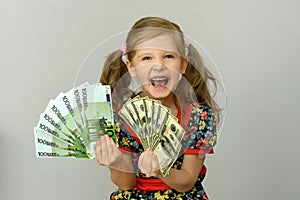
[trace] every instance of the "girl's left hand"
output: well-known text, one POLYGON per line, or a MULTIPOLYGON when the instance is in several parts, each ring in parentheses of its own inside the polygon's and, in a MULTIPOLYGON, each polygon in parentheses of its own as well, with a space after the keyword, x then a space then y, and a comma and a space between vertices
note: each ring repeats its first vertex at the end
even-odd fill
POLYGON ((143 173, 147 176, 145 177, 157 176, 159 173, 159 165, 157 156, 154 153, 152 149, 148 149, 142 153, 139 159, 138 164, 139 167, 142 173, 143 173))

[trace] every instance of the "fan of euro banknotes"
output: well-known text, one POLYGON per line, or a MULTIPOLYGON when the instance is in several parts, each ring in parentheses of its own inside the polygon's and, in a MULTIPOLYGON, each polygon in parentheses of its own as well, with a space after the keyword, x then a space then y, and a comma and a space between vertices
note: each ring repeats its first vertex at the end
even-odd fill
POLYGON ((117 145, 117 140, 115 133, 111 97, 110 85, 93 84, 85 83, 72 89, 65 93, 60 93, 54 100, 50 100, 45 110, 41 115, 38 123, 34 130, 36 153, 36 157, 63 157, 86 158, 95 159, 95 144, 102 134, 107 134, 112 137, 117 145))
MULTIPOLYGON (((34 133, 36 152, 36 156, 42 158, 64 157, 83 158, 94 159, 96 142, 103 134, 109 135, 115 142, 118 147, 118 140, 115 133, 115 127, 110 86, 98 83, 94 84, 85 83, 75 87, 64 93, 60 93, 56 98, 50 100, 43 113, 41 113, 38 124, 34 129, 34 133)), ((172 115, 170 109, 162 105, 160 101, 154 100, 147 97, 137 97, 128 100, 121 109, 118 114, 133 130, 140 140, 145 150, 149 148, 153 149, 158 158, 161 173, 165 176, 177 158, 181 148, 181 141, 184 134, 184 130, 179 124, 176 117, 172 115)))

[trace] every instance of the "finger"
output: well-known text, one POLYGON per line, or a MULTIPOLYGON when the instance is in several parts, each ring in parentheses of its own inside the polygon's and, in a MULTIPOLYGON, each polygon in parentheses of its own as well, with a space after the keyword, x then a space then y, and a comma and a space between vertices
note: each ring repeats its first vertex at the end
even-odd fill
POLYGON ((104 161, 104 162, 108 160, 108 153, 109 153, 107 148, 107 144, 106 140, 104 136, 101 136, 100 139, 100 143, 101 153, 102 161, 104 161))
POLYGON ((143 173, 143 168, 142 170, 143 165, 142 165, 145 155, 145 153, 142 153, 139 158, 138 162, 138 166, 141 170, 143 173))
POLYGON ((152 159, 151 152, 149 151, 147 151, 145 156, 144 163, 143 162, 144 168, 146 173, 150 173, 152 171, 151 167, 152 169, 152 159))
POLYGON ((96 140, 96 145, 95 156, 97 161, 99 165, 100 165, 104 164, 102 162, 101 149, 100 144, 100 140, 98 140, 97 142, 96 140))
POLYGON ((157 157, 153 152, 152 155, 152 164, 151 162, 152 166, 152 172, 154 172, 158 170, 159 170, 158 158, 157 157))
POLYGON ((115 156, 120 154, 120 152, 119 148, 118 148, 113 140, 113 139, 110 138, 111 144, 113 150, 112 151, 115 156))
POLYGON ((112 146, 116 146, 116 144, 114 140, 110 137, 108 136, 111 142, 112 146))
POLYGON ((145 168, 145 173, 146 177, 150 177, 154 175, 153 174, 152 171, 153 173, 152 164, 153 160, 152 160, 153 158, 152 157, 153 151, 150 149, 148 149, 146 153, 146 158, 144 162, 145 166, 146 170, 145 168))
POLYGON ((116 156, 115 151, 115 146, 112 144, 111 139, 108 135, 103 136, 105 137, 107 150, 107 157, 109 161, 114 160, 115 156, 116 156))
POLYGON ((108 143, 110 147, 116 147, 116 145, 113 139, 107 135, 105 135, 106 141, 107 139, 107 145, 108 143))
POLYGON ((144 151, 141 155, 138 162, 138 165, 142 173, 146 173, 147 172, 146 163, 147 158, 148 154, 147 151, 144 151))

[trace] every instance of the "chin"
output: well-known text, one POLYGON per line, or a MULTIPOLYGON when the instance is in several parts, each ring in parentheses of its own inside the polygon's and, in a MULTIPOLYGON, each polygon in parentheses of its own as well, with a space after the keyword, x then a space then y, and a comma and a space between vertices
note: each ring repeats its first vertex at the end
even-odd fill
POLYGON ((154 88, 153 86, 149 85, 144 87, 143 86, 143 90, 145 95, 151 97, 149 98, 158 99, 164 99, 168 97, 172 94, 171 90, 165 87, 163 88, 154 88))

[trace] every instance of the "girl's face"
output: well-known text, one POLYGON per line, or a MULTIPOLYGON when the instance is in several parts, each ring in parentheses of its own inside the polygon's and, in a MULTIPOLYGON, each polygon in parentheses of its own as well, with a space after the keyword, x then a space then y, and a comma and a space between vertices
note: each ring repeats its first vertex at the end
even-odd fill
POLYGON ((157 99, 162 99, 167 97, 171 95, 176 88, 179 81, 179 76, 184 73, 187 66, 187 60, 181 57, 175 44, 172 37, 166 35, 162 35, 144 42, 136 46, 135 50, 135 54, 131 61, 127 60, 126 64, 130 73, 132 77, 137 77, 143 89, 143 95, 151 97, 157 99))

